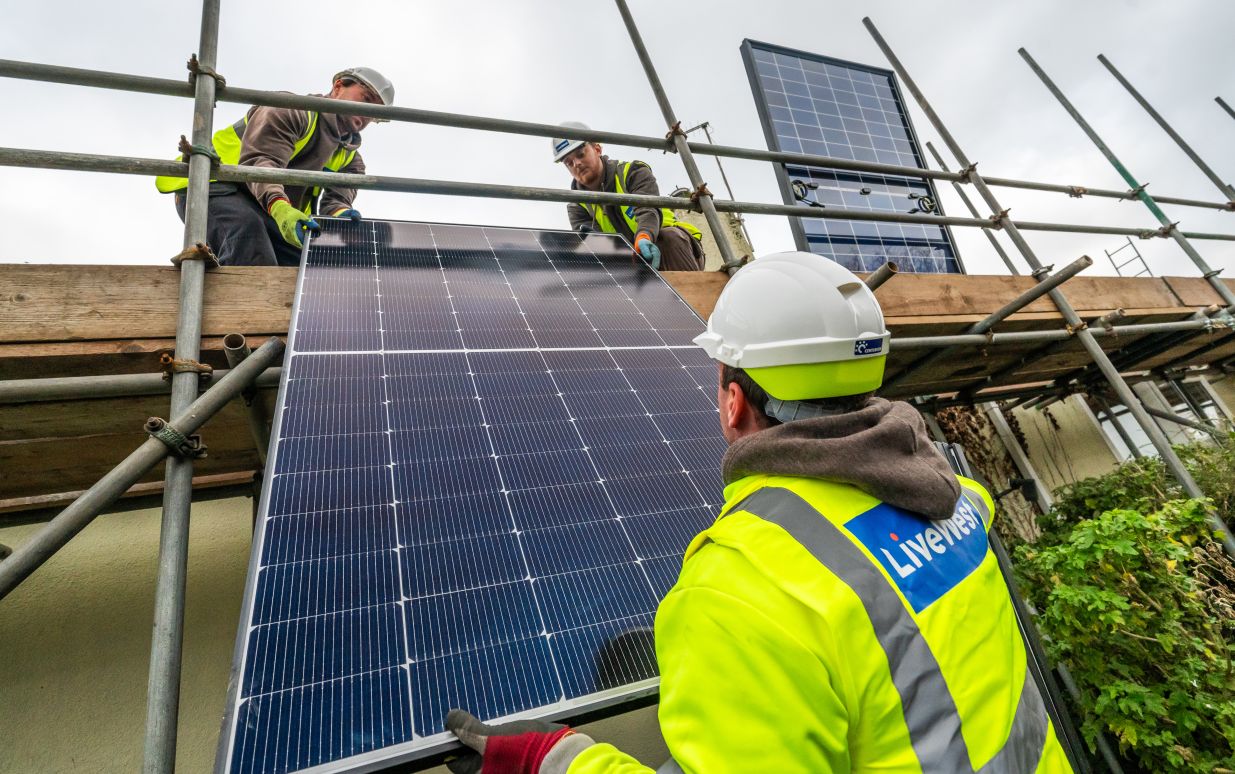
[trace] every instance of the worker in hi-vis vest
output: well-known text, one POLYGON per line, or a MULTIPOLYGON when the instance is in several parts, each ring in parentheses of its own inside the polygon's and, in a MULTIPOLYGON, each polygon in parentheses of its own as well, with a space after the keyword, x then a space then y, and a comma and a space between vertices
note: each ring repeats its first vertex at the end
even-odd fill
MULTIPOLYGON (((701 232, 691 224, 675 219, 672 210, 665 208, 569 203, 567 207, 571 228, 582 233, 595 231, 620 234, 634 246, 636 252, 656 270, 685 271, 703 270, 704 264, 701 232)), ((613 160, 602 154, 601 144, 575 139, 557 138, 552 140, 554 161, 562 163, 572 175, 571 189, 659 196, 659 190, 656 179, 650 167, 642 161, 623 162, 613 160)), ((561 123, 563 127, 588 130, 587 124, 572 121, 561 123)))
MULTIPOLYGON (((722 432, 730 445, 722 461, 726 502, 719 519, 688 545, 678 581, 658 607, 654 643, 661 676, 659 724, 672 758, 661 771, 806 773, 853 772, 1053 774, 1072 771, 1030 672, 1009 595, 987 537, 993 518, 992 498, 977 482, 957 477, 927 435, 922 417, 910 404, 872 397, 882 381, 889 338, 875 295, 855 275, 831 261, 810 253, 780 253, 754 261, 735 274, 719 297, 706 331, 694 341, 719 363, 718 405, 722 432)), ((561 725, 526 720, 488 725, 457 708, 446 719, 447 728, 478 753, 455 760, 455 771, 512 774, 650 772, 630 756, 561 725)))
MULTIPOLYGON (((360 220, 360 213, 352 207, 356 192, 353 188, 325 188, 255 182, 235 183, 210 181, 207 220, 207 241, 223 265, 268 265, 299 266, 304 233, 318 228, 314 214, 360 220)), ((363 174, 366 168, 358 151, 362 130, 374 119, 355 115, 320 114, 311 110, 255 106, 237 122, 215 132, 212 144, 221 164, 318 172, 325 171, 363 174)), ((386 77, 370 67, 355 67, 335 74, 327 98, 386 105, 394 103, 394 87, 386 77)), ((163 176, 155 180, 159 192, 174 193, 177 212, 184 221, 187 179, 163 176)))

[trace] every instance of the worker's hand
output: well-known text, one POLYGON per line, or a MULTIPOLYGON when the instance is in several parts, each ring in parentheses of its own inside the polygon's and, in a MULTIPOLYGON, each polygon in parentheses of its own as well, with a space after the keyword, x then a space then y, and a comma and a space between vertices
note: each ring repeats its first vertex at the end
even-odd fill
POLYGON ((269 214, 276 221, 283 239, 290 244, 299 247, 303 246, 302 238, 305 233, 309 231, 320 233, 320 226, 313 218, 304 212, 296 209, 285 199, 277 199, 270 207, 269 214))
POLYGON ((595 230, 589 225, 585 224, 578 227, 577 232, 581 235, 585 235, 595 233, 595 230))
POLYGON ((333 217, 340 218, 345 218, 350 220, 355 223, 360 222, 362 218, 360 212, 354 209, 348 208, 341 208, 333 213, 333 217))
POLYGON ((639 232, 635 240, 635 249, 649 264, 653 270, 659 270, 661 257, 661 251, 648 232, 639 232))
POLYGON ((453 774, 564 774, 577 755, 595 742, 586 735, 577 733, 563 725, 534 720, 524 720, 489 726, 464 710, 450 709, 444 725, 465 745, 476 752, 446 763, 453 774))

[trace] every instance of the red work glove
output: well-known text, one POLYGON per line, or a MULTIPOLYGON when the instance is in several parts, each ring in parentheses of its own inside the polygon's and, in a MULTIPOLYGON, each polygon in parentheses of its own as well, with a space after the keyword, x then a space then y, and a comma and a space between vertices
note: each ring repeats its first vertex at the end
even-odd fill
POLYGON ((477 752, 448 762, 447 767, 455 774, 564 774, 576 756, 595 742, 586 735, 577 733, 563 725, 534 720, 525 720, 490 726, 463 710, 451 708, 444 724, 461 742, 477 752))

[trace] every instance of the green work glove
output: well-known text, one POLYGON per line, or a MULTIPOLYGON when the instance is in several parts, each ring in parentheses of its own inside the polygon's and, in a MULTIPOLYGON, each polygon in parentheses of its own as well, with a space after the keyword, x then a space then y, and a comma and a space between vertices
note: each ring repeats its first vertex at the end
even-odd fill
POLYGON ((297 247, 303 247, 303 235, 309 231, 316 233, 320 232, 320 227, 312 217, 304 212, 296 209, 285 199, 278 199, 270 206, 269 213, 276 223, 284 240, 297 247))
POLYGON ((635 248, 637 253, 645 259, 653 270, 660 270, 661 252, 648 232, 639 232, 636 237, 635 242, 635 248))

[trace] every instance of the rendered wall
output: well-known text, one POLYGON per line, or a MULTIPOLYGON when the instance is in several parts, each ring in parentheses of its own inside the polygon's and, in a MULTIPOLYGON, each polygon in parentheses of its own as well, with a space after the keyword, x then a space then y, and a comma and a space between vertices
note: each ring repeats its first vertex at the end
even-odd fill
MULTIPOLYGON (((160 512, 149 510, 101 516, 0 603, 0 772, 127 772, 141 769, 160 512)), ((196 504, 192 511, 177 772, 209 772, 213 766, 250 551, 251 500, 237 499, 196 504)), ((660 738, 654 707, 581 728, 598 740, 612 742, 655 767, 669 756, 660 738)), ((39 525, 0 529, 0 543, 15 547, 25 541, 39 525)))
POLYGON ((1050 405, 1043 410, 1014 410, 1025 436, 1027 454, 1047 487, 1053 491, 1064 485, 1089 477, 1105 474, 1116 467, 1118 460, 1093 417, 1078 395, 1050 405))

